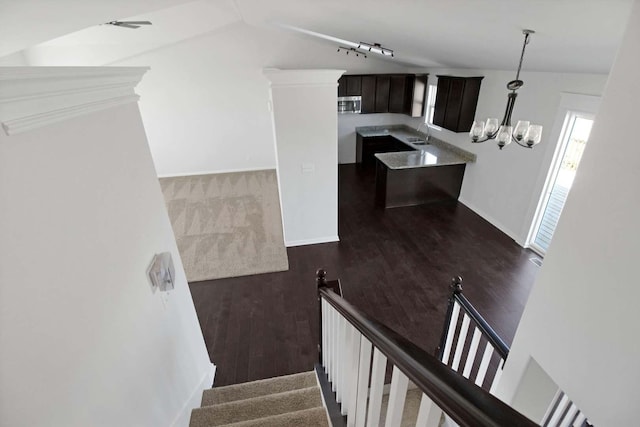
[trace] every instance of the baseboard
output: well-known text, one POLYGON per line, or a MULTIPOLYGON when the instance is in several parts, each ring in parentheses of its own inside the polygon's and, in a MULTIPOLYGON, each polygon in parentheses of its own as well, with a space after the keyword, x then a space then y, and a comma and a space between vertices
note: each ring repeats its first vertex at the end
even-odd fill
POLYGON ((288 247, 302 246, 307 245, 327 243, 335 242, 339 242, 339 236, 331 236, 329 237, 323 237, 310 239, 291 241, 285 241, 285 246, 288 247))
POLYGON ((335 394, 332 390, 332 388, 324 369, 318 362, 313 366, 316 373, 316 378, 321 391, 321 395, 325 409, 326 409, 328 419, 331 423, 332 427, 346 427, 346 417, 341 414, 340 405, 337 403, 335 394))
POLYGON ((190 417, 192 409, 197 408, 201 406, 201 399, 203 390, 211 388, 214 380, 217 365, 211 364, 209 368, 204 374, 201 381, 192 393, 180 412, 171 424, 170 427, 188 427, 189 425, 190 417))
POLYGON ((525 246, 524 242, 518 235, 508 228, 504 226, 501 222, 496 220, 496 219, 465 199, 460 197, 458 201, 470 209, 497 228, 502 232, 508 236, 513 240, 520 246, 524 248, 525 246))
POLYGON ((209 175, 214 174, 232 173, 249 172, 253 172, 269 170, 274 170, 277 168, 274 166, 272 167, 246 168, 236 169, 230 169, 211 171, 202 171, 185 173, 167 174, 159 174, 157 178, 167 178, 187 176, 209 175))

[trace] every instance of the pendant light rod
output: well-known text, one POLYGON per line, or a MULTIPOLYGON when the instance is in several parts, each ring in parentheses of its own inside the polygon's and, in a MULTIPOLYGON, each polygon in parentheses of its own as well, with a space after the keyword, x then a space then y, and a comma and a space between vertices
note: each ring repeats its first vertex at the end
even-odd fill
POLYGON ((511 126, 511 118, 513 110, 517 96, 517 94, 515 90, 512 91, 512 92, 508 94, 508 98, 507 105, 505 111, 505 112, 501 125, 506 126, 511 126))
POLYGON ((535 31, 533 30, 526 29, 522 31, 525 36, 522 49, 518 67, 516 76, 516 80, 519 80, 519 77, 522 65, 526 47, 528 44, 530 35, 535 33, 535 31))

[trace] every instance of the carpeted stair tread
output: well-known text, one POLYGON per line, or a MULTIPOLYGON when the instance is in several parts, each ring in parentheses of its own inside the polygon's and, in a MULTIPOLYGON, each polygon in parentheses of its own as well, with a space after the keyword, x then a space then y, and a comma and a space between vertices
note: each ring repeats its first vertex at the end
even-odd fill
POLYGON ((322 399, 318 385, 312 387, 252 398, 213 405, 194 409, 191 415, 190 427, 209 427, 235 423, 278 415, 293 411, 322 407, 322 399))
POLYGON ((278 377, 221 387, 216 387, 204 391, 203 393, 201 406, 207 406, 263 396, 270 394, 312 387, 317 385, 316 375, 314 371, 278 377))
POLYGON ((315 408, 292 412, 248 421, 224 425, 223 427, 329 427, 326 411, 324 407, 315 408))

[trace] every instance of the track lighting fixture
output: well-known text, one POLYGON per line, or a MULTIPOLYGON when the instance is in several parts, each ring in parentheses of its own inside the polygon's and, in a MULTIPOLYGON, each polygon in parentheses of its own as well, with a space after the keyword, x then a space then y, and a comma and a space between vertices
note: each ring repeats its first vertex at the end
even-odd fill
POLYGON ((364 42, 359 42, 358 49, 363 50, 369 52, 380 54, 386 56, 394 57, 393 50, 386 48, 382 46, 378 43, 374 43, 372 44, 364 42))
POLYGON ((337 52, 339 52, 344 51, 348 56, 350 53, 355 54, 356 57, 361 56, 365 58, 367 58, 367 54, 363 52, 357 50, 356 48, 350 47, 339 46, 337 50, 337 52))

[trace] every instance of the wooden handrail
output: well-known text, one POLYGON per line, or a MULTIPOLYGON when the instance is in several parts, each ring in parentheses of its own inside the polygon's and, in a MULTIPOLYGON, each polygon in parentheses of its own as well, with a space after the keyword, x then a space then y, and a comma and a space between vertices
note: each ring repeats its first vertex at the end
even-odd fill
POLYGON ((498 399, 452 370, 437 359, 383 324, 361 312, 327 286, 322 286, 322 281, 318 281, 318 296, 326 301, 377 348, 415 384, 423 392, 450 417, 461 426, 477 427, 482 426, 539 426, 498 399))

